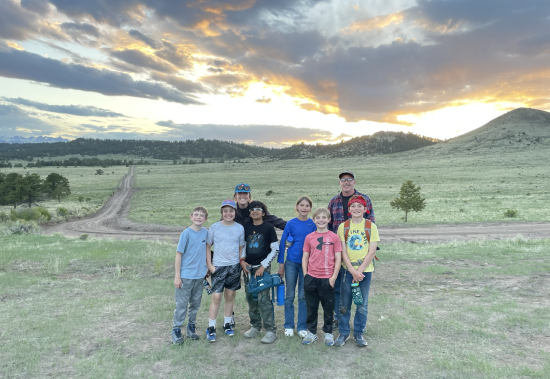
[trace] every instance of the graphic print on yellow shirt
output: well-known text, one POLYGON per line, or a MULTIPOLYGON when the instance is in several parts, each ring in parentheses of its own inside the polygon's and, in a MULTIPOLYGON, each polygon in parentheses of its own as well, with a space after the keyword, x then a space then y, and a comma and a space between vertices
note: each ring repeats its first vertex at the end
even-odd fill
MULTIPOLYGON (((360 264, 358 260, 363 260, 366 256, 368 252, 369 243, 368 243, 365 231, 365 223, 364 219, 361 223, 356 224, 351 221, 349 231, 347 244, 345 240, 344 223, 340 224, 338 228, 338 235, 341 242, 346 245, 346 250, 351 262, 357 270, 360 264)), ((375 224, 371 222, 370 242, 379 242, 380 240, 377 228, 375 224)), ((372 261, 363 272, 374 272, 374 266, 372 261)), ((342 259, 342 265, 345 269, 347 267, 342 259)))

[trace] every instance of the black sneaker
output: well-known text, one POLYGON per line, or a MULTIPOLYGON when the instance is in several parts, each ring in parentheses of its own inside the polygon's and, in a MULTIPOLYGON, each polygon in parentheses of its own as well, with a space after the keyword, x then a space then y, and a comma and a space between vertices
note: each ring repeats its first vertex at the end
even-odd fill
POLYGON ((230 323, 226 323, 223 328, 226 335, 229 336, 234 336, 235 333, 230 323))
POLYGON ((171 338, 172 344, 179 345, 183 344, 184 343, 184 339, 181 333, 181 329, 179 328, 173 328, 171 334, 171 338))
POLYGON ((199 340, 200 336, 196 333, 196 329, 195 324, 189 324, 187 325, 186 336, 189 338, 193 340, 199 340))
POLYGON ((209 342, 216 342, 216 331, 215 327, 212 326, 206 329, 206 337, 209 342))

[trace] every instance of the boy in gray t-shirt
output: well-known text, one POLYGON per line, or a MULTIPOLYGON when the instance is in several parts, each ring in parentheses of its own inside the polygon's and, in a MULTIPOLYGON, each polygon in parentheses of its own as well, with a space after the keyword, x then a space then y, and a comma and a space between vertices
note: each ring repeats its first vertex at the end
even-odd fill
POLYGON ((225 301, 224 312, 224 331, 226 335, 233 336, 232 318, 233 308, 236 291, 241 288, 240 279, 240 275, 241 269, 240 262, 243 246, 245 245, 244 236, 244 227, 234 221, 236 212, 236 204, 231 200, 226 200, 222 202, 221 209, 222 220, 212 225, 209 230, 206 242, 206 258, 208 269, 211 273, 212 299, 209 311, 209 326, 205 333, 209 342, 215 342, 216 338, 216 320, 221 302, 223 292, 225 301), (210 247, 215 244, 216 248, 214 262, 210 253, 210 247))
POLYGON ((175 260, 175 280, 174 278, 176 308, 174 312, 172 331, 171 333, 172 343, 178 345, 184 343, 184 338, 181 333, 181 329, 189 307, 189 311, 188 322, 186 330, 186 336, 196 341, 200 338, 196 333, 196 317, 202 299, 203 281, 207 271, 205 252, 206 239, 208 232, 202 225, 207 219, 208 213, 205 207, 197 207, 192 210, 191 217, 192 225, 181 233, 180 239, 178 245, 175 260))

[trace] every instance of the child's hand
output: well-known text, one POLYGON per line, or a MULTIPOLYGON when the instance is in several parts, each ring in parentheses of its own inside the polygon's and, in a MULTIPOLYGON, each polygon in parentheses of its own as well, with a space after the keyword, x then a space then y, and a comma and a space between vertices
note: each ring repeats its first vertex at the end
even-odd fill
POLYGON ((279 274, 281 278, 283 278, 285 269, 284 266, 284 264, 279 264, 279 268, 278 273, 279 274))
POLYGON ((215 271, 215 266, 211 264, 208 266, 208 269, 212 275, 215 271))
POLYGON ((247 275, 249 275, 249 272, 247 268, 248 267, 246 262, 245 261, 241 261, 240 264, 244 273, 247 275))
POLYGON ((260 266, 257 270, 255 274, 256 277, 262 276, 265 270, 264 266, 260 266))
POLYGON ((356 270, 352 270, 350 271, 354 279, 354 282, 359 282, 363 280, 364 276, 364 274, 356 270))
POLYGON ((181 278, 175 278, 174 281, 175 288, 181 288, 182 284, 181 278))
POLYGON ((334 288, 335 283, 336 279, 336 278, 331 277, 330 279, 329 277, 329 282, 330 286, 334 288))

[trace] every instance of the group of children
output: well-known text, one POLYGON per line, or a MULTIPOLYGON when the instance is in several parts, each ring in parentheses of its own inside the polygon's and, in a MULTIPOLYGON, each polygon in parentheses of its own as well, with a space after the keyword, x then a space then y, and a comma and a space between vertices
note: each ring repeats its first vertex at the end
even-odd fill
MULTIPOLYGON (((273 226, 264 221, 268 213, 266 205, 258 201, 250 202, 248 208, 250 220, 241 225, 234 221, 238 207, 233 200, 224 200, 221 205, 221 220, 215 223, 207 230, 202 226, 209 216, 205 207, 196 207, 191 214, 192 225, 182 232, 177 249, 175 264, 175 290, 176 308, 174 314, 172 332, 172 343, 181 344, 185 341, 181 329, 188 311, 188 321, 185 336, 195 340, 200 338, 196 331, 196 317, 201 301, 206 276, 210 275, 212 295, 206 338, 209 342, 216 342, 216 321, 223 294, 224 301, 224 318, 223 331, 226 336, 233 336, 235 325, 233 307, 236 293, 241 287, 241 271, 246 285, 253 276, 260 277, 266 272, 270 273, 271 264, 278 254, 279 274, 284 277, 286 285, 284 335, 291 338, 294 334, 294 298, 298 287, 298 308, 297 331, 304 344, 313 344, 317 339, 318 309, 320 303, 323 308, 324 320, 323 329, 325 346, 343 346, 350 337, 350 316, 352 300, 357 306, 354 321, 353 334, 357 347, 367 346, 364 336, 367 318, 368 295, 377 243, 379 239, 376 225, 363 218, 366 210, 366 199, 360 195, 354 195, 349 199, 348 208, 351 216, 350 220, 340 225, 337 234, 328 229, 331 216, 328 208, 317 208, 309 219, 313 203, 308 196, 300 197, 295 206, 297 217, 286 223, 280 244, 273 226), (339 336, 335 340, 333 334, 333 322, 335 306, 340 308, 339 336), (340 304, 335 304, 335 285, 341 266, 344 270, 340 287, 340 304), (213 245, 216 252, 210 253, 213 245)), ((256 337, 264 327, 267 333, 261 339, 261 343, 273 343, 277 338, 273 304, 269 288, 254 295, 246 292, 251 328, 243 334, 247 338, 256 337)))

